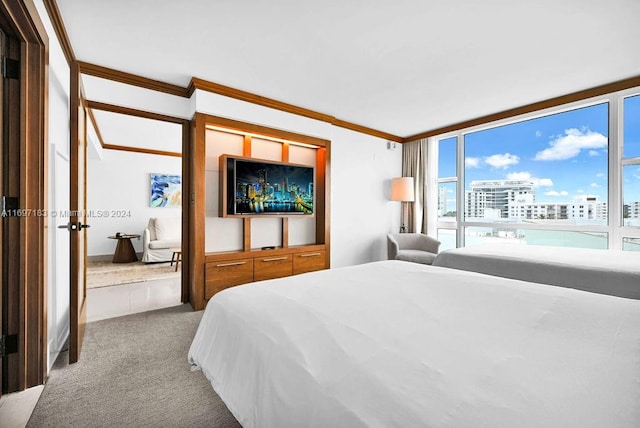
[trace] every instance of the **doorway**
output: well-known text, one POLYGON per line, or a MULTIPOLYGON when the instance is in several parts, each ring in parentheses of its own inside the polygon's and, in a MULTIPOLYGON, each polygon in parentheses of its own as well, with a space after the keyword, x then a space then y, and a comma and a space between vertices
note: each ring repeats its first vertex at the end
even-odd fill
POLYGON ((181 267, 172 262, 173 250, 181 248, 181 204, 169 196, 164 201, 153 192, 153 188, 162 188, 165 195, 181 194, 182 152, 182 120, 142 111, 88 101, 90 122, 96 131, 89 145, 87 169, 87 209, 92 216, 87 236, 88 259, 87 268, 88 308, 88 322, 176 305, 182 302, 181 267), (166 248, 155 248, 156 240, 154 224, 156 218, 168 225, 174 224, 173 230, 161 245, 166 248))

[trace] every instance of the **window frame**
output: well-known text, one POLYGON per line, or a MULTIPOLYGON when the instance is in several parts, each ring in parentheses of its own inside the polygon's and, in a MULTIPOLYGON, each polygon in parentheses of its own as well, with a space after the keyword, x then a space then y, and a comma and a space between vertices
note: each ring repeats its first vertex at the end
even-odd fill
MULTIPOLYGON (((622 250, 624 238, 640 238, 640 227, 624 226, 623 211, 623 167, 629 165, 640 165, 640 157, 623 158, 624 99, 640 94, 640 86, 556 106, 528 113, 443 133, 429 138, 429 156, 436 159, 430 164, 437 169, 433 175, 435 179, 428 183, 430 192, 435 198, 435 203, 430 204, 428 215, 437 219, 437 203, 438 187, 441 182, 457 182, 456 215, 456 247, 465 247, 465 230, 469 227, 490 227, 507 228, 508 224, 492 222, 466 222, 464 214, 465 205, 464 194, 465 173, 464 162, 464 138, 467 134, 503 126, 604 103, 608 103, 608 168, 607 225, 555 225, 513 224, 513 229, 576 231, 606 233, 608 238, 607 249, 622 250), (438 141, 453 137, 457 137, 457 177, 438 178, 438 141)), ((436 220, 433 230, 428 230, 428 233, 437 235, 437 229, 453 229, 452 222, 446 225, 436 220)))

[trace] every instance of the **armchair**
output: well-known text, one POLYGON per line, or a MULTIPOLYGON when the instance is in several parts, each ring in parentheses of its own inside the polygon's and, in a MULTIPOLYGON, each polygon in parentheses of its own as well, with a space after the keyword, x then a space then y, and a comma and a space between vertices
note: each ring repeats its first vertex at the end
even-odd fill
POLYGON ((174 255, 172 248, 181 246, 181 217, 164 217, 162 218, 150 218, 148 225, 143 234, 143 253, 142 262, 148 263, 157 262, 167 262, 172 260, 174 255))
POLYGON ((401 260, 425 264, 431 264, 436 257, 441 243, 437 240, 424 234, 418 233, 392 233, 387 235, 388 247, 388 258, 391 260, 401 260))

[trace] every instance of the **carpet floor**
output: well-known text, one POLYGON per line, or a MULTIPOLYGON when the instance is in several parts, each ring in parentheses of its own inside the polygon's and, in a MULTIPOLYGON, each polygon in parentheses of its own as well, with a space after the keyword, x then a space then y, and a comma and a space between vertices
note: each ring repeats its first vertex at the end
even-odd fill
POLYGON ((193 312, 188 304, 164 309, 88 323, 86 328, 83 348, 79 362, 69 365, 67 352, 62 353, 56 362, 27 426, 32 427, 213 427, 228 428, 240 426, 200 371, 191 372, 187 357, 188 350, 203 312, 193 312))
POLYGON ((141 262, 123 263, 101 262, 91 262, 87 264, 87 288, 94 288, 147 281, 159 279, 176 278, 181 275, 180 268, 175 272, 175 264, 171 267, 169 262, 165 263, 156 263, 146 264, 141 262))

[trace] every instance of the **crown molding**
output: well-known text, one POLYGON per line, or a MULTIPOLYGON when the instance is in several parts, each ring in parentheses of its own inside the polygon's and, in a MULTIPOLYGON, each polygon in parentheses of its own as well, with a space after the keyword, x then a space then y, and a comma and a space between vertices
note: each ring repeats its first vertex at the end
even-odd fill
POLYGON ((188 88, 188 93, 191 95, 197 89, 225 96, 247 102, 264 106, 321 121, 331 123, 336 120, 334 116, 329 115, 293 105, 258 95, 245 91, 233 88, 199 78, 193 77, 188 88))
POLYGON ((157 155, 178 157, 182 157, 182 154, 177 152, 163 151, 159 150, 142 148, 136 147, 115 145, 109 144, 104 144, 102 149, 111 150, 115 150, 146 154, 157 155))
POLYGON ((91 108, 87 107, 87 110, 88 116, 93 126, 97 136, 98 140, 98 141, 103 148, 105 144, 96 119, 91 108))
POLYGON ((160 81, 102 66, 81 61, 78 61, 81 73, 83 74, 131 85, 169 94, 186 98, 189 98, 188 89, 180 86, 160 81))
POLYGON ((172 123, 183 124, 188 121, 187 119, 140 110, 132 108, 115 105, 91 100, 86 101, 88 108, 98 110, 122 114, 172 123))
POLYGON ((403 138, 395 135, 339 119, 333 116, 297 106, 230 87, 195 77, 193 77, 189 85, 187 93, 190 95, 197 89, 259 105, 321 121, 340 127, 377 137, 397 142, 402 142, 403 138))
POLYGON ((72 46, 58 7, 56 1, 57 0, 43 0, 44 5, 49 17, 66 59, 68 65, 70 65, 77 60, 76 59, 72 46))

